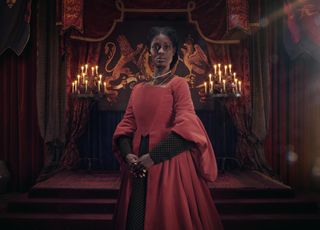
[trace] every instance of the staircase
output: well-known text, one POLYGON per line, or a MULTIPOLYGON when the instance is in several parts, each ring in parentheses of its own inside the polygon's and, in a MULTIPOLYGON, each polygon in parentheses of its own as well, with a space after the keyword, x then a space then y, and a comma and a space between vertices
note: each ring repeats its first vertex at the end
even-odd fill
MULTIPOLYGON (((9 201, 5 212, 0 215, 0 225, 2 230, 9 229, 46 229, 79 230, 84 229, 88 230, 101 229, 112 229, 112 216, 115 205, 119 187, 119 180, 118 175, 111 175, 107 183, 98 179, 92 182, 92 179, 87 178, 70 182, 64 184, 60 181, 58 186, 44 184, 34 186, 28 194, 22 194, 9 201), (81 185, 85 181, 87 186, 81 185)), ((219 183, 219 178, 216 183, 210 185, 216 206, 221 216, 222 221, 226 230, 257 229, 320 229, 320 219, 319 202, 318 197, 297 196, 290 187, 279 184, 272 186, 268 184, 268 188, 261 186, 247 186, 233 185, 237 187, 226 186, 226 180, 219 183)), ((265 179, 257 177, 259 183, 265 179)), ((108 175, 104 175, 99 179, 108 177, 108 175)), ((60 178, 56 178, 58 182, 60 178)))

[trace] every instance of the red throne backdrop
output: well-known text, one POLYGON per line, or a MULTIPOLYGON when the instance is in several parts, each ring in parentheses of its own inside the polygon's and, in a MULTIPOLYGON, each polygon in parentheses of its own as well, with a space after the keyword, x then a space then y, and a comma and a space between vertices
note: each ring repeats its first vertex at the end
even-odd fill
MULTIPOLYGON (((199 45, 207 56, 207 66, 204 71, 210 71, 213 63, 222 62, 231 63, 244 82, 244 93, 240 99, 225 101, 224 105, 237 129, 237 142, 236 155, 246 167, 270 172, 270 168, 283 182, 302 188, 311 188, 315 182, 311 176, 316 156, 315 152, 320 147, 317 141, 318 132, 314 127, 319 123, 315 89, 319 82, 317 77, 319 57, 317 55, 319 48, 315 19, 319 12, 310 4, 293 5, 288 1, 251 0, 247 1, 233 0, 184 2, 186 1, 124 1, 83 0, 79 1, 63 0, 53 1, 44 6, 43 10, 55 20, 47 21, 42 26, 35 9, 44 2, 33 0, 31 8, 25 8, 31 15, 31 29, 29 42, 20 57, 8 50, 1 55, 0 64, 1 86, 1 104, 3 110, 0 114, 2 125, 0 143, 2 147, 1 158, 6 161, 12 174, 11 189, 16 190, 24 190, 34 183, 43 165, 48 145, 59 139, 66 146, 59 164, 71 169, 79 156, 75 142, 84 132, 89 116, 90 101, 73 99, 70 95, 71 83, 83 63, 99 63, 99 69, 105 68, 106 56, 102 55, 107 42, 114 42, 118 47, 117 38, 123 34, 134 51, 142 40, 147 27, 137 29, 132 26, 121 29, 121 24, 139 25, 139 23, 156 22, 177 26, 184 37, 180 40, 185 41, 190 31, 194 42, 199 45), (50 119, 50 113, 44 115, 39 99, 49 100, 37 86, 41 77, 37 72, 37 46, 41 45, 44 32, 43 27, 55 27, 57 36, 55 41, 59 52, 59 60, 65 63, 64 84, 59 85, 59 89, 65 91, 65 97, 61 96, 66 105, 63 109, 64 125, 59 128, 66 138, 61 138, 49 129, 45 132, 47 127, 59 127, 50 119), (290 156, 298 156, 298 161, 290 161, 290 156)), ((106 107, 115 110, 124 109, 128 92, 119 90, 119 107, 106 107)), ((186 76, 188 72, 187 64, 180 62, 181 75, 186 76)), ((110 66, 114 67, 122 53, 118 53, 110 66)), ((132 67, 131 74, 136 74, 139 70, 132 67)), ((205 109, 206 105, 198 104, 198 109, 205 109)), ((208 73, 201 73, 202 78, 208 73)), ((28 5, 31 1, 23 1, 28 5)), ((199 101, 194 97, 195 103, 199 101)))

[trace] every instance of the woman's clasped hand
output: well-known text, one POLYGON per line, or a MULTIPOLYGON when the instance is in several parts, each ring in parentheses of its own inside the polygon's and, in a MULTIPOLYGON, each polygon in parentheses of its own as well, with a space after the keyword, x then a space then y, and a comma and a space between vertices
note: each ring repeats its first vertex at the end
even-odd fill
POLYGON ((154 163, 151 158, 150 155, 151 154, 145 154, 143 155, 139 158, 137 155, 133 154, 127 154, 126 159, 129 171, 136 177, 139 178, 139 177, 141 178, 146 176, 147 169, 153 165, 154 163))

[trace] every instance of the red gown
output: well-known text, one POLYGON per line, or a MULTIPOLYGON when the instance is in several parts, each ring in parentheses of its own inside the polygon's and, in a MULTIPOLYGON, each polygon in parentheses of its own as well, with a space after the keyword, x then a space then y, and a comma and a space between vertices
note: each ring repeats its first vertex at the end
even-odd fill
POLYGON ((154 86, 143 83, 136 85, 132 91, 124 117, 118 125, 113 136, 113 151, 120 162, 121 172, 121 188, 114 218, 115 228, 121 230, 126 229, 127 214, 131 191, 132 176, 127 169, 115 141, 119 136, 124 135, 133 137, 132 147, 134 155, 138 153, 141 135, 149 135, 149 146, 150 150, 171 132, 175 132, 185 139, 196 143, 195 147, 190 150, 185 151, 170 159, 152 166, 148 169, 144 230, 199 230, 203 229, 210 230, 223 229, 220 218, 213 201, 207 182, 213 182, 217 176, 217 166, 213 148, 201 121, 195 113, 188 85, 185 79, 175 76, 170 82, 163 86, 154 86))

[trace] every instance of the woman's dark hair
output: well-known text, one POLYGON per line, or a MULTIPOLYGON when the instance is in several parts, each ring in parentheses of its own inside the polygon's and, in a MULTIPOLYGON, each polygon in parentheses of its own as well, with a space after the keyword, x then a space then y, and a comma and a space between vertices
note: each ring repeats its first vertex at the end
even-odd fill
POLYGON ((171 27, 165 26, 167 27, 152 27, 149 32, 147 36, 147 45, 150 50, 151 43, 155 36, 159 35, 160 34, 166 35, 170 40, 172 44, 172 45, 176 50, 173 56, 172 62, 170 64, 170 69, 172 69, 175 65, 178 59, 178 53, 179 47, 178 36, 176 30, 171 27))

